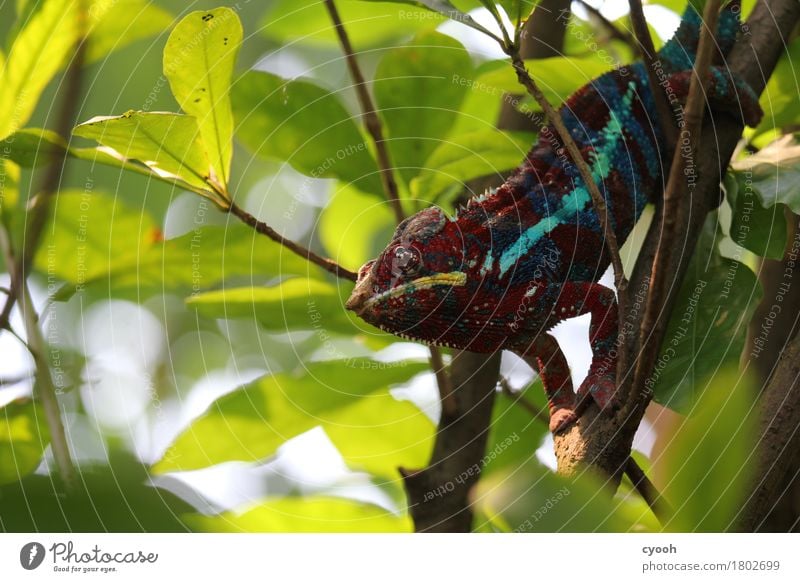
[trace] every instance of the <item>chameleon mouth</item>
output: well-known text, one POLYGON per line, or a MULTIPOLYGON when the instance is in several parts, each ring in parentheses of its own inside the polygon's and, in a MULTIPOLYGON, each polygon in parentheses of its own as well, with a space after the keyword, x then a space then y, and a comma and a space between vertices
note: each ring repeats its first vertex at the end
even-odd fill
POLYGON ((467 277, 466 272, 439 273, 414 279, 410 282, 383 292, 372 296, 363 303, 363 309, 368 309, 379 302, 398 297, 420 290, 429 289, 438 286, 444 286, 455 287, 464 286, 467 281, 467 277))

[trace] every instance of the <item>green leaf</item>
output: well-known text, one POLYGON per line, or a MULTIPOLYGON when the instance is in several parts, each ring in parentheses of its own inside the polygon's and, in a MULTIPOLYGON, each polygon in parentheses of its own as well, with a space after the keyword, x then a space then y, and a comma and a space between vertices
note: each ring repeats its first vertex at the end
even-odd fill
MULTIPOLYGON (((445 17, 427 10, 388 2, 367 2, 360 0, 337 0, 336 6, 348 36, 356 49, 384 46, 421 30, 434 28, 445 21, 445 17)), ((329 14, 323 3, 318 0, 278 0, 269 4, 260 32, 268 38, 280 45, 295 43, 318 46, 340 50, 338 38, 329 14)))
POLYGON ((786 135, 770 144, 758 152, 731 163, 737 174, 737 179, 750 180, 752 188, 760 195, 761 202, 764 208, 769 208, 778 203, 787 205, 795 214, 800 214, 800 145, 792 135, 786 135))
POLYGON ((61 68, 67 57, 72 54, 79 32, 79 20, 78 3, 59 0, 47 0, 31 17, 13 41, 4 65, 0 71, 0 138, 4 138, 25 125, 35 108, 41 93, 52 78, 61 68))
POLYGON ((577 478, 567 478, 557 475, 533 459, 523 466, 497 472, 480 481, 472 497, 476 500, 477 513, 474 526, 477 530, 483 528, 487 521, 496 529, 521 533, 540 532, 616 532, 629 530, 634 524, 612 497, 612 493, 604 483, 589 473, 583 473, 577 478))
POLYGON ((745 173, 727 173, 724 182, 727 199, 732 209, 732 218, 730 228, 730 236, 735 243, 761 256, 776 259, 783 259, 787 238, 787 223, 783 204, 776 204, 767 209, 762 206, 761 197, 753 187, 751 178, 745 173))
POLYGON ((173 18, 170 13, 153 3, 146 0, 94 0, 89 8, 89 32, 85 58, 87 63, 95 62, 103 59, 110 53, 134 42, 160 33, 172 24, 173 18))
POLYGON ((0 484, 13 482, 34 471, 40 463, 45 449, 49 443, 50 438, 42 409, 31 400, 18 400, 0 408, 0 484))
POLYGON ((422 466, 430 452, 433 425, 412 403, 396 401, 389 393, 389 386, 404 382, 428 368, 427 364, 402 361, 386 364, 367 359, 353 358, 307 364, 296 373, 288 372, 265 377, 220 399, 176 440, 155 468, 157 472, 195 469, 226 461, 237 460, 254 461, 273 455, 279 446, 291 438, 319 425, 323 427, 351 466, 379 475, 396 478, 396 466, 422 466))
MULTIPOLYGON (((253 283, 265 283, 276 276, 297 275, 311 276, 323 273, 305 260, 243 225, 235 225, 228 227, 199 227, 187 234, 155 244, 137 256, 129 255, 123 260, 114 260, 111 271, 81 281, 75 274, 67 280, 70 284, 58 294, 58 299, 66 299, 77 291, 90 291, 101 296, 112 294, 116 297, 141 301, 154 294, 168 293, 195 294, 209 289, 223 281, 235 284, 237 280, 253 283)), ((201 207, 203 212, 215 211, 213 206, 201 207)))
POLYGON ((52 205, 52 215, 45 229, 45 238, 39 247, 35 260, 35 267, 40 272, 80 286, 87 281, 110 273, 121 264, 133 264, 152 247, 161 234, 152 218, 140 209, 131 208, 119 200, 98 192, 86 192, 82 190, 67 190, 59 193, 56 203, 52 205))
POLYGON ((346 284, 340 286, 320 280, 305 278, 291 278, 276 286, 228 288, 194 295, 187 300, 187 304, 206 317, 217 318, 256 317, 263 328, 274 331, 313 329, 325 334, 332 332, 350 335, 360 330, 353 316, 344 309, 344 304, 352 289, 352 285, 346 284))
POLYGON ((473 78, 473 67, 469 54, 458 41, 437 32, 426 32, 418 35, 407 45, 395 48, 383 57, 375 74, 374 91, 377 105, 385 121, 392 162, 407 183, 418 174, 429 156, 446 138, 458 115, 458 110, 469 89, 459 81, 473 78))
POLYGON ((508 171, 518 166, 525 157, 534 139, 533 134, 504 132, 497 130, 485 130, 455 136, 439 146, 427 160, 425 169, 412 181, 411 188, 413 196, 431 202, 453 185, 462 186, 469 180, 483 176, 495 175, 499 185, 503 181, 508 171))
POLYGON ((169 36, 163 55, 163 69, 175 97, 183 111, 197 119, 201 138, 213 170, 212 179, 225 189, 229 177, 232 152, 233 119, 229 92, 236 59, 242 41, 243 31, 238 16, 234 10, 224 7, 206 11, 194 11, 181 20, 169 36))
POLYGON ((6 157, 21 166, 30 168, 53 162, 57 156, 63 156, 67 150, 67 143, 56 133, 50 130, 34 128, 26 128, 12 134, 0 141, 0 148, 6 153, 6 157))
POLYGON ((413 524, 408 516, 396 516, 376 506, 347 499, 312 496, 300 498, 283 498, 268 501, 243 514, 233 513, 226 513, 219 516, 205 516, 194 514, 185 516, 186 521, 197 531, 214 532, 225 532, 328 533, 345 532, 374 533, 383 532, 408 533, 413 530, 413 524))
POLYGON ((351 187, 341 187, 336 192, 328 204, 323 210, 320 219, 319 237, 329 256, 346 268, 357 270, 368 260, 375 258, 384 249, 396 226, 395 219, 386 201, 376 202, 374 198, 363 194, 351 187))
POLYGON ((269 73, 248 72, 235 82, 233 89, 233 108, 237 123, 237 137, 256 154, 286 162, 299 171, 314 178, 338 178, 347 183, 353 182, 363 191, 382 196, 383 192, 376 165, 359 129, 336 95, 310 82, 301 80, 288 81, 269 73))
MULTIPOLYGON (((18 204, 19 195, 20 167, 15 163, 9 159, 4 159, 0 156, 0 218, 8 228, 12 221, 12 215, 18 204)), ((0 265, 3 261, 0 257, 0 265)))
MULTIPOLYGON (((577 90, 595 78, 609 71, 612 67, 595 53, 586 56, 576 57, 567 56, 525 61, 531 76, 539 86, 547 99, 554 107, 558 107, 577 90)), ((464 81, 472 90, 494 92, 505 92, 513 94, 524 93, 524 89, 518 82, 513 68, 506 66, 487 73, 471 81, 464 81)), ((539 110, 538 104, 531 102, 530 106, 531 110, 539 110)))
POLYGON ((756 131, 757 134, 774 129, 783 130, 791 127, 795 127, 800 116, 800 101, 797 97, 797 64, 800 60, 800 39, 794 39, 786 48, 776 66, 759 100, 761 106, 765 114, 763 119, 756 131))
POLYGON ((762 295, 761 287, 752 271, 744 264, 722 257, 718 249, 719 238, 716 215, 709 215, 679 292, 653 376, 646 383, 646 388, 654 390, 655 401, 679 412, 684 412, 691 408, 703 388, 705 379, 721 366, 738 364, 745 341, 750 318, 762 295))
POLYGON ((190 529, 179 516, 192 512, 191 506, 166 491, 153 487, 146 469, 134 458, 113 453, 109 464, 83 465, 79 468, 80 474, 74 490, 55 495, 53 476, 32 474, 19 481, 0 486, 0 532, 30 532, 34 531, 63 532, 185 532, 190 529))
POLYGON ((538 379, 533 386, 515 395, 513 399, 505 394, 497 394, 493 409, 489 439, 481 468, 482 477, 506 470, 512 471, 522 466, 532 458, 548 431, 547 424, 536 418, 524 407, 517 400, 526 398, 528 391, 544 391, 538 379))
POLYGON ((179 180, 196 189, 208 190, 212 171, 205 151, 200 141, 197 120, 193 117, 174 113, 130 111, 120 116, 105 116, 95 117, 75 127, 73 133, 78 136, 95 140, 111 151, 105 150, 121 161, 136 160, 148 166, 157 175, 173 180, 179 180))
POLYGON ((756 453, 754 412, 758 409, 754 405, 757 396, 752 378, 739 372, 735 365, 716 373, 710 380, 691 416, 679 427, 664 454, 664 473, 671 477, 663 493, 676 513, 668 526, 670 530, 699 532, 721 532, 735 527, 735 518, 745 500, 752 475, 753 457, 756 453))

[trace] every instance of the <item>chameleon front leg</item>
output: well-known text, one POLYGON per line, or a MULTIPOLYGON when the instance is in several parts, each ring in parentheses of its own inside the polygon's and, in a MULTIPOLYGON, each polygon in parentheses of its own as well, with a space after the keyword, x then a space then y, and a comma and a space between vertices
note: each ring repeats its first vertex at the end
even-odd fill
POLYGON ((534 341, 526 349, 522 356, 531 367, 538 370, 547 396, 550 415, 549 427, 552 433, 557 433, 578 419, 574 411, 575 403, 575 396, 568 363, 555 338, 545 333, 539 333, 534 341))
POLYGON ((602 410, 607 410, 613 405, 616 388, 616 345, 618 322, 616 297, 611 289, 597 283, 589 282, 568 282, 558 288, 556 301, 550 315, 549 324, 554 325, 563 320, 589 313, 591 317, 589 336, 590 344, 593 355, 588 374, 578 390, 578 402, 582 401, 586 395, 590 395, 602 410))

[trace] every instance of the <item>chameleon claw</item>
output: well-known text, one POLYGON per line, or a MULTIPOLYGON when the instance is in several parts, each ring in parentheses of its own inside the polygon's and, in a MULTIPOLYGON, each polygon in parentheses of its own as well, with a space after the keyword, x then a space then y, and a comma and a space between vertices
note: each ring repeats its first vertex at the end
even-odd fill
POLYGON ((568 426, 577 421, 578 417, 572 409, 568 408, 560 408, 553 411, 550 416, 549 427, 550 430, 554 435, 568 428, 568 426))

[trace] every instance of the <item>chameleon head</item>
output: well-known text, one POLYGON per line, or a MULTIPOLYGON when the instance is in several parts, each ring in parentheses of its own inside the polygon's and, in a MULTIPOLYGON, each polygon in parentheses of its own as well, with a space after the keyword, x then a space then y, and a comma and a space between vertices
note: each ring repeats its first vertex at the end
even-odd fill
MULTIPOLYGON (((470 272, 470 266, 477 262, 465 260, 475 249, 468 248, 467 240, 458 221, 450 219, 438 208, 428 208, 405 220, 397 228, 392 240, 378 258, 368 262, 360 269, 356 286, 345 306, 371 324, 401 337, 449 347, 466 348, 476 336, 476 331, 486 324, 472 306, 481 300, 481 279, 470 272)), ((491 317, 491 309, 481 311, 491 317)))

